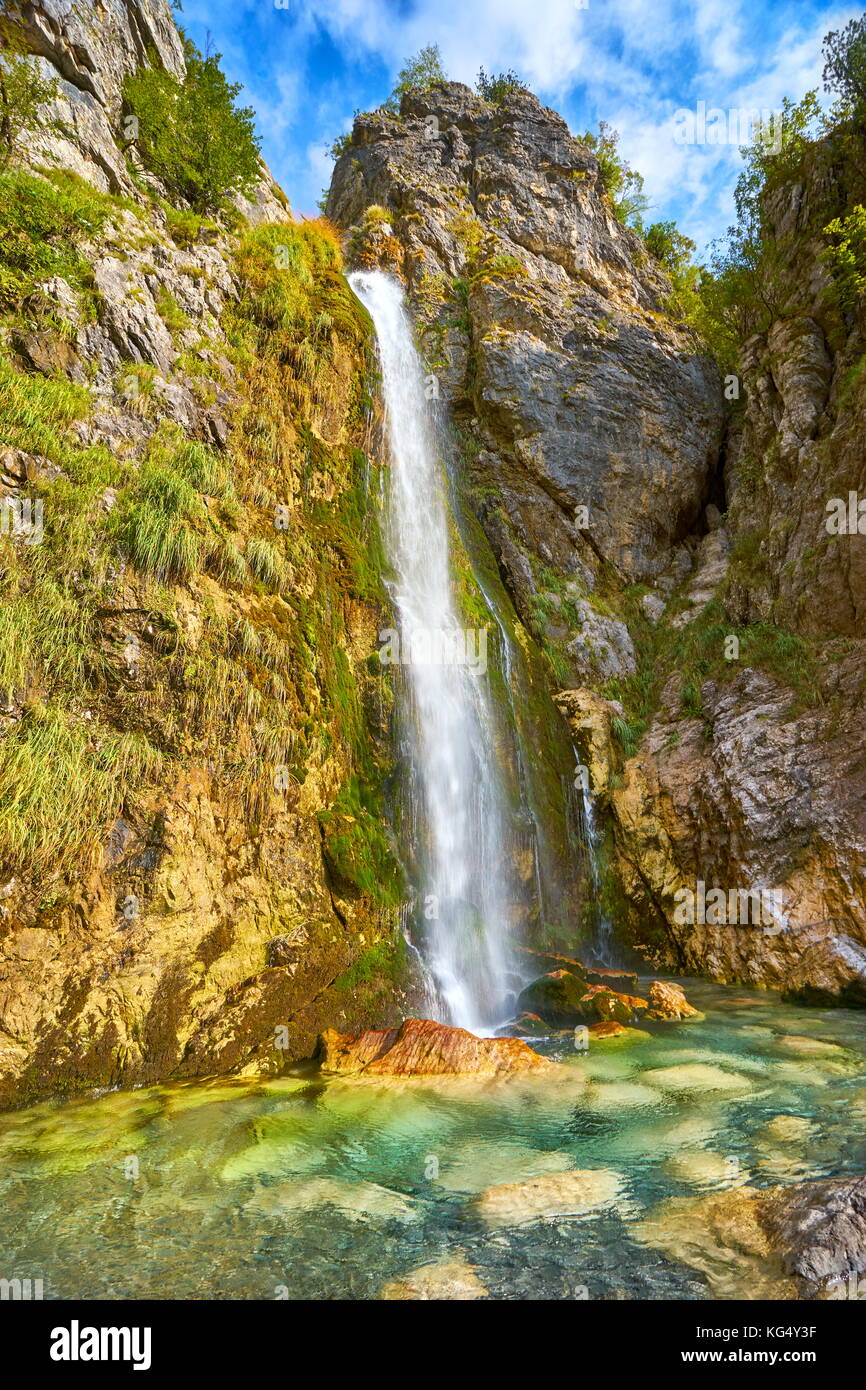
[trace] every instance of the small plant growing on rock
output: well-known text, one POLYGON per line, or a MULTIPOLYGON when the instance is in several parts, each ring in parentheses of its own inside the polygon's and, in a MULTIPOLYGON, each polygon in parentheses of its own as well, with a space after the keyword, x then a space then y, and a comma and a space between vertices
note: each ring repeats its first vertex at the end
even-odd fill
POLYGON ((500 104, 512 93, 529 92, 528 88, 515 71, 509 70, 503 73, 488 75, 482 66, 479 70, 476 86, 479 93, 483 99, 491 103, 500 104))
POLYGON ((20 29, 7 17, 0 17, 0 168, 5 167, 20 147, 22 137, 26 132, 43 129, 58 131, 62 129, 60 123, 46 116, 43 109, 60 94, 57 79, 44 77, 36 59, 28 54, 20 29))

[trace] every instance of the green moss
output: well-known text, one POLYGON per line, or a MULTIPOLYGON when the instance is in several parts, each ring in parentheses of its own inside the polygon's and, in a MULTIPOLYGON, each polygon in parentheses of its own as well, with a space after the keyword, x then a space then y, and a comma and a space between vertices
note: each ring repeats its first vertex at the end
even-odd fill
POLYGON ((380 791, 352 774, 331 806, 318 814, 323 836, 323 851, 328 868, 338 887, 354 889, 368 896, 381 905, 394 907, 402 901, 405 890, 402 874, 392 847, 384 831, 385 821, 380 791))
POLYGON ((333 988, 338 991, 354 995, 361 986, 382 981, 395 989, 405 982, 409 970, 408 952, 405 939, 400 933, 393 936, 382 939, 366 949, 356 962, 334 982, 333 988))

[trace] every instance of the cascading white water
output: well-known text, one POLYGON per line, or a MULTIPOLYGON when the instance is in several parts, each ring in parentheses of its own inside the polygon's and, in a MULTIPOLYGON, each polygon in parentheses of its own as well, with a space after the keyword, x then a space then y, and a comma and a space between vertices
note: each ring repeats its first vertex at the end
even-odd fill
POLYGON ((425 392, 425 381, 400 285, 380 271, 352 273, 348 282, 371 316, 377 333, 391 467, 385 539, 394 577, 389 586, 397 617, 399 642, 391 640, 386 659, 399 658, 403 668, 404 723, 408 731, 420 881, 418 888, 426 958, 437 984, 444 1020, 483 1033, 507 1017, 509 957, 508 847, 505 832, 506 810, 496 764, 494 716, 486 672, 487 630, 466 630, 458 613, 453 590, 445 471, 437 455, 437 438, 425 392))
POLYGON ((592 794, 585 780, 581 784, 582 803, 581 812, 594 901, 597 913, 594 936, 591 947, 597 963, 605 967, 615 966, 615 951, 613 925, 610 918, 603 910, 600 903, 601 886, 600 863, 600 839, 595 817, 592 794))

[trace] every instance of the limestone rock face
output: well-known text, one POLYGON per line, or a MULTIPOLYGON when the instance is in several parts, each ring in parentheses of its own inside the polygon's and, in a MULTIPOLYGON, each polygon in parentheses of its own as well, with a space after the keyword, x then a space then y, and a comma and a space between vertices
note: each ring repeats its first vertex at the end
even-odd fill
POLYGON ((479 1038, 465 1030, 422 1019, 407 1019, 399 1027, 385 1030, 368 1030, 358 1035, 341 1035, 332 1029, 322 1033, 319 1046, 322 1070, 326 1072, 360 1074, 367 1076, 462 1075, 494 1076, 519 1072, 547 1070, 552 1064, 535 1052, 522 1040, 510 1038, 479 1038))
POLYGON ((611 792, 618 856, 633 930, 651 956, 680 972, 706 973, 718 979, 775 987, 806 1002, 866 1004, 866 841, 862 789, 863 728, 854 705, 831 714, 820 708, 791 717, 792 693, 766 673, 746 668, 729 684, 706 682, 701 693, 706 722, 683 717, 673 698, 661 708, 637 755, 626 763, 621 785, 611 792), (781 912, 739 910, 718 922, 677 920, 681 893, 695 894, 698 883, 723 886, 727 894, 763 889, 776 893, 781 912))
MULTIPOLYGON (((345 228, 360 223, 368 206, 383 205, 405 250, 404 274, 426 341, 432 369, 476 444, 473 481, 488 500, 482 516, 522 612, 534 586, 532 567, 548 564, 563 575, 591 574, 601 556, 631 580, 652 577, 667 567, 679 539, 697 518, 721 429, 721 390, 715 370, 662 312, 669 285, 636 236, 618 223, 603 192, 596 160, 569 132, 563 120, 528 93, 512 93, 500 104, 490 104, 459 83, 448 83, 405 98, 400 119, 382 111, 356 118, 350 144, 335 166, 326 212, 345 228)), ((604 649, 603 665, 628 663, 628 633, 603 642, 592 616, 590 637, 604 649)))
POLYGON ((783 1264, 786 1272, 804 1281, 804 1288, 813 1296, 845 1298, 851 1296, 845 1282, 854 1277, 855 1286, 866 1270, 866 1178, 798 1184, 772 1192, 760 1206, 760 1218, 775 1247, 783 1251, 783 1264))
MULTIPOLYGON (((9 9, 20 18, 29 51, 41 59, 47 75, 58 79, 61 88, 53 113, 66 129, 66 133, 40 132, 29 149, 35 159, 69 168, 101 190, 135 194, 122 149, 122 90, 125 79, 150 61, 153 52, 160 66, 178 80, 185 72, 183 47, 168 0, 107 0, 97 5, 88 0, 17 0, 9 9)), ((262 165, 262 178, 251 200, 240 200, 240 210, 251 222, 286 219, 286 203, 278 197, 271 176, 262 165)))
POLYGON ((729 682, 706 680, 700 685, 701 719, 684 717, 677 687, 666 689, 650 729, 611 798, 624 889, 643 917, 643 936, 658 958, 684 969, 781 989, 793 998, 816 1003, 866 1005, 866 729, 862 715, 862 685, 866 654, 866 537, 827 528, 832 507, 866 495, 866 465, 862 443, 866 410, 860 370, 864 348, 862 316, 840 314, 813 229, 845 209, 845 167, 828 176, 817 148, 797 183, 780 187, 767 199, 765 234, 780 247, 778 283, 765 287, 773 312, 767 327, 744 342, 740 363, 742 402, 729 439, 724 475, 728 515, 702 539, 697 571, 686 593, 690 606, 675 622, 690 622, 713 593, 723 597, 734 624, 791 634, 804 643, 793 670, 755 670, 743 656, 731 666, 739 673, 729 682), (776 889, 782 906, 778 921, 687 924, 675 920, 674 896, 679 888, 694 891, 698 880, 730 890, 776 889))
MULTIPOLYGON (((7 861, 8 843, 0 851, 0 1105, 55 1093, 219 1072, 279 1073, 293 1059, 310 1056, 322 1027, 396 1023, 415 1005, 403 992, 400 970, 358 985, 343 979, 365 952, 392 939, 391 911, 337 871, 327 843, 354 822, 337 822, 329 838, 320 822, 351 775, 354 755, 339 735, 327 741, 300 779, 278 790, 273 770, 261 764, 237 719, 223 742, 204 746, 196 707, 198 672, 218 676, 206 700, 241 701, 247 675, 233 659, 231 633, 243 630, 260 653, 263 631, 274 655, 269 675, 258 667, 259 693, 276 682, 288 741, 322 709, 328 693, 313 678, 298 704, 304 657, 292 645, 293 601, 314 604, 317 558, 281 592, 202 571, 181 585, 168 584, 156 607, 148 579, 113 548, 98 620, 87 632, 87 662, 106 674, 73 690, 76 717, 98 742, 107 727, 145 729, 162 762, 141 798, 123 788, 93 850, 60 881, 43 882, 7 861), (176 641, 184 647, 173 682, 161 676, 176 641), (170 750, 160 740, 175 717, 177 735, 170 750), (223 774, 225 747, 236 761, 236 777, 223 774), (249 797, 258 777, 264 782, 257 806, 249 797)), ((137 477, 155 438, 210 448, 216 465, 239 484, 245 396, 224 330, 224 313, 239 304, 238 236, 215 230, 184 246, 171 239, 162 208, 139 197, 118 146, 122 79, 154 49, 168 72, 183 75, 183 52, 167 0, 47 2, 20 6, 29 46, 62 81, 61 115, 73 132, 68 139, 38 137, 26 147, 32 164, 50 158, 100 188, 129 195, 136 208, 114 200, 103 229, 80 247, 99 295, 93 314, 80 314, 79 298, 59 275, 40 285, 40 295, 70 326, 68 337, 22 330, 10 344, 23 375, 62 374, 80 385, 85 402, 70 428, 72 444, 121 460, 130 478, 137 477)), ((345 697, 357 702, 359 735, 387 756, 386 706, 368 696, 366 667, 386 610, 346 576, 328 646, 344 664, 345 697)), ((361 359, 342 347, 329 366, 329 400, 310 409, 308 424, 324 462, 350 447, 377 454, 367 423, 351 423, 349 403, 361 359)), ((56 482, 73 487, 60 464, 0 439, 0 496, 17 499, 56 482)), ((268 484, 288 502, 301 490, 292 469, 292 409, 273 415, 257 400, 256 429, 276 431, 281 459, 268 484)), ((16 732, 43 691, 5 690, 0 701, 0 738, 16 732)), ((106 543, 99 528, 122 494, 120 483, 98 493, 88 516, 88 546, 106 543)), ((265 175, 244 215, 283 221, 288 215, 265 175)), ((251 506, 238 485, 237 522, 247 525, 251 506)), ((306 522, 296 510, 292 523, 301 538, 306 522)), ((77 599, 79 576, 66 576, 77 599)))

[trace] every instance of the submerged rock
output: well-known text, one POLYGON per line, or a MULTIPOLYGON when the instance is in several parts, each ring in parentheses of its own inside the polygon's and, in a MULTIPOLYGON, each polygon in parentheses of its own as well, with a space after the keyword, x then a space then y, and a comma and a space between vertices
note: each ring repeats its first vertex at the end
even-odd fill
POLYGON ((683 1065, 651 1069, 643 1073, 642 1081, 648 1085, 673 1093, 689 1091, 708 1092, 749 1091, 753 1084, 744 1076, 728 1072, 719 1067, 698 1063, 688 1063, 683 1065))
POLYGON ((652 1041, 652 1034, 635 1026, 627 1026, 612 1020, 591 1025, 588 1030, 590 1043, 601 1042, 609 1046, 614 1043, 623 1044, 652 1041))
POLYGON ((578 1170, 549 1175, 525 1182, 500 1184, 480 1194, 472 1204, 473 1211, 489 1226, 517 1225, 532 1221, 584 1215, 614 1204, 621 1193, 623 1184, 621 1175, 610 1169, 578 1170))
POLYGON ((711 1297, 722 1299, 792 1299, 796 1297, 796 1285, 783 1269, 781 1260, 759 1218, 758 1190, 744 1187, 700 1197, 666 1199, 632 1226, 631 1233, 637 1240, 696 1270, 705 1276, 711 1297))
POLYGON ((768 1138, 778 1142, 805 1142, 812 1139, 817 1131, 815 1124, 807 1118, 788 1114, 781 1114, 776 1116, 765 1125, 763 1132, 768 1138))
POLYGON ((699 1187, 725 1187, 744 1186, 749 1180, 749 1175, 736 1158, 726 1156, 707 1150, 678 1152, 665 1160, 664 1167, 675 1179, 699 1187))
POLYGON ((330 1028, 320 1035, 319 1052, 323 1072, 362 1073, 366 1075, 497 1075, 546 1069, 554 1065, 533 1051, 523 1040, 511 1038, 479 1038, 466 1030, 423 1019, 407 1019, 397 1028, 342 1035, 330 1028))
POLYGON ((381 1300, 425 1301, 431 1300, 470 1301, 485 1298, 488 1292, 478 1277, 473 1267, 459 1254, 418 1268, 384 1285, 379 1296, 381 1300))

